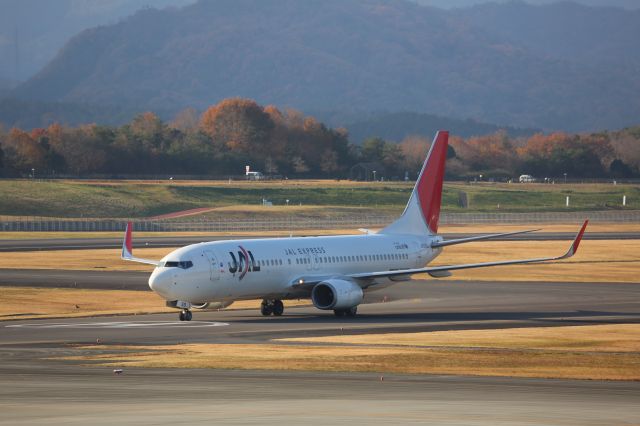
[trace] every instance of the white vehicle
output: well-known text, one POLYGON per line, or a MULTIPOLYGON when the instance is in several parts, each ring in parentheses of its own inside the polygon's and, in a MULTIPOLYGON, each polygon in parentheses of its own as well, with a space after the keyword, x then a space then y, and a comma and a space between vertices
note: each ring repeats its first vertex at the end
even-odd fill
POLYGON ((264 176, 262 172, 256 171, 247 171, 246 174, 246 176, 248 180, 263 180, 264 178, 264 176))
POLYGON ((237 300, 262 299, 261 314, 282 316, 284 309, 282 300, 310 298, 316 308, 323 310, 333 310, 336 316, 354 316, 365 293, 411 279, 412 274, 425 273, 437 278, 451 275, 452 270, 541 262, 569 258, 576 252, 587 225, 586 221, 566 254, 556 257, 431 267, 426 267, 446 246, 529 232, 525 231, 480 236, 446 241, 437 234, 444 172, 448 141, 448 132, 440 131, 436 136, 403 214, 394 222, 375 234, 367 231, 364 235, 255 239, 236 241, 219 241, 195 244, 175 250, 159 261, 136 258, 132 253, 132 223, 127 226, 122 252, 122 259, 154 265, 155 269, 149 279, 149 287, 167 301, 167 306, 181 309, 180 320, 192 320, 191 308, 218 308, 227 306, 237 300))
POLYGON ((530 175, 521 175, 519 178, 519 182, 522 183, 532 183, 536 182, 536 178, 530 175))

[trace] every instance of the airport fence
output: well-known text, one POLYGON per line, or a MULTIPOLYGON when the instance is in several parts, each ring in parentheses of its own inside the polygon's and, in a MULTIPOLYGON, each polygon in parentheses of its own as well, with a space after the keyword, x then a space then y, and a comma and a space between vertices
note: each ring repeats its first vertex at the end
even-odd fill
MULTIPOLYGON (((396 216, 380 215, 354 215, 324 218, 298 218, 294 216, 284 218, 262 219, 264 218, 246 219, 164 220, 133 219, 135 231, 152 232, 241 232, 264 231, 291 231, 295 230, 375 228, 383 226, 393 221, 396 216)), ((507 224, 530 223, 578 223, 587 218, 594 222, 640 223, 640 211, 598 211, 594 212, 487 213, 443 213, 439 223, 446 225, 469 224, 507 224)), ((106 232, 123 231, 128 220, 116 219, 57 219, 28 217, 5 219, 0 220, 0 232, 106 232)))

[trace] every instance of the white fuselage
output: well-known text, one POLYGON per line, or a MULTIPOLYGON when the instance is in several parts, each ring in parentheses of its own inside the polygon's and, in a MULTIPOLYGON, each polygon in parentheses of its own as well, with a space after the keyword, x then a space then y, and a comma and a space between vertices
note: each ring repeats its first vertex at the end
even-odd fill
POLYGON ((366 235, 259 239, 209 242, 191 245, 176 250, 164 257, 149 279, 150 288, 167 300, 178 300, 196 304, 210 302, 263 298, 276 298, 281 299, 305 297, 295 291, 297 281, 377 271, 396 270, 423 267, 437 256, 442 249, 431 249, 434 236, 373 234, 366 235))

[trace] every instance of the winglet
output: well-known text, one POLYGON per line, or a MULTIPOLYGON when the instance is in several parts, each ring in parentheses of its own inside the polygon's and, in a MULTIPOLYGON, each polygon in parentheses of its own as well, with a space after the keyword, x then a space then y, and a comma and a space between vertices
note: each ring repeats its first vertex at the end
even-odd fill
POLYGON ((580 243, 582 239, 589 221, 585 220, 580 230, 576 236, 573 242, 573 243, 569 249, 566 254, 559 258, 560 259, 565 259, 571 257, 576 254, 580 243))
POLYGON ((132 222, 127 222, 126 228, 122 246, 121 259, 128 261, 130 261, 152 265, 158 266, 161 263, 158 261, 138 258, 133 256, 132 249, 132 234, 133 226, 132 222))
POLYGON ((132 222, 128 222, 126 226, 122 249, 122 253, 121 257, 124 259, 133 258, 132 247, 132 230, 133 226, 132 222))

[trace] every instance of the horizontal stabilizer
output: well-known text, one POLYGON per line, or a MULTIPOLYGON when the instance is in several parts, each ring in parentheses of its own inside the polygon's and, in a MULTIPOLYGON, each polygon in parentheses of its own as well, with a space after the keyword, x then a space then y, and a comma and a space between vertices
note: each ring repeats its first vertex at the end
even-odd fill
POLYGON ((442 241, 437 241, 431 244, 431 247, 434 248, 443 247, 453 245, 490 239, 522 234, 534 232, 541 229, 533 229, 535 230, 516 231, 514 232, 504 233, 485 235, 458 239, 442 241))

